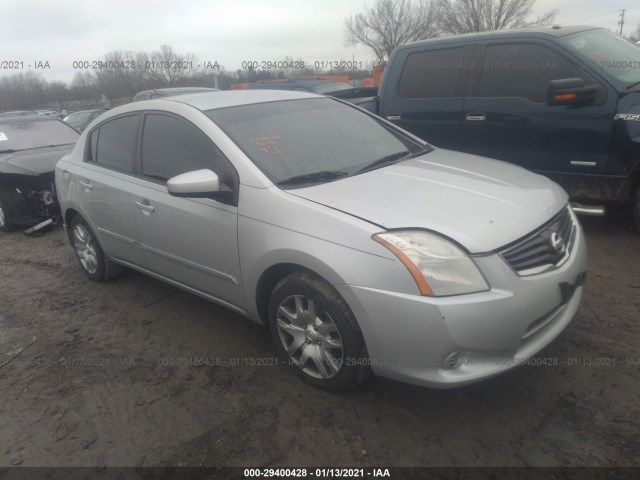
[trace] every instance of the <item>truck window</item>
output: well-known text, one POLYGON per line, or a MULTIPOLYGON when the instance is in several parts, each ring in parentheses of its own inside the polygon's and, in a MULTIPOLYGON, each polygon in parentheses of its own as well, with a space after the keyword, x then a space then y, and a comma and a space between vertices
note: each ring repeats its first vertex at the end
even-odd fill
POLYGON ((522 97, 536 103, 546 103, 547 99, 548 84, 551 80, 567 78, 583 78, 588 83, 592 83, 577 66, 556 52, 542 45, 534 44, 493 44, 486 47, 478 90, 478 97, 522 97))
POLYGON ((403 98, 448 98, 457 96, 456 89, 459 73, 462 69, 462 63, 463 47, 459 47, 410 53, 403 68, 398 88, 398 97, 403 98))

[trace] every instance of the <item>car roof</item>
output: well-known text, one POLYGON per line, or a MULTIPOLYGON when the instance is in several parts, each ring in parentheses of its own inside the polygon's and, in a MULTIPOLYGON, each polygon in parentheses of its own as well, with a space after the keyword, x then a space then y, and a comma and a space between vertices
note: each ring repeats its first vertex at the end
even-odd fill
POLYGON ((165 97, 136 103, 142 111, 146 102, 175 102, 187 104, 202 111, 221 108, 285 100, 316 98, 326 98, 326 97, 308 92, 281 90, 265 90, 257 89, 249 90, 245 89, 243 90, 234 90, 196 93, 172 97, 165 97))
POLYGON ((534 27, 473 33, 422 40, 411 42, 398 47, 397 50, 410 49, 416 47, 456 42, 465 43, 470 43, 496 39, 521 38, 530 38, 561 37, 584 31, 599 29, 605 29, 601 27, 578 25, 571 25, 569 26, 557 25, 545 27, 534 27))

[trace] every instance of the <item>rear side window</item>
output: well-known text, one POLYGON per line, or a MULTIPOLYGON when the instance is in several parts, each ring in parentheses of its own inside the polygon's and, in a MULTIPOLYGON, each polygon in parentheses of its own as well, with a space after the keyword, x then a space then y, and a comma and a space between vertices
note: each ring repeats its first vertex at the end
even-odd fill
POLYGON ((138 127, 138 115, 129 115, 131 116, 120 117, 106 122, 100 125, 99 129, 91 133, 91 151, 95 153, 92 159, 98 164, 106 167, 128 172, 132 172, 133 168, 138 127), (94 137, 98 131, 97 145, 94 147, 95 142, 94 137))
POLYGON ((215 145, 200 131, 190 124, 171 116, 156 114, 146 114, 142 139, 142 175, 164 182, 177 175, 194 170, 209 169, 215 172, 220 178, 221 183, 233 190, 237 184, 237 174, 232 166, 215 145))
POLYGON ((549 82, 556 79, 573 78, 582 78, 590 83, 580 69, 574 64, 548 47, 540 45, 520 43, 521 44, 505 44, 487 45, 479 84, 478 97, 522 97, 536 103, 546 103, 549 82))
POLYGON ((462 69, 463 47, 431 50, 413 53, 409 55, 404 66, 399 83, 398 94, 399 98, 448 98, 456 96, 456 90, 459 74, 462 69))

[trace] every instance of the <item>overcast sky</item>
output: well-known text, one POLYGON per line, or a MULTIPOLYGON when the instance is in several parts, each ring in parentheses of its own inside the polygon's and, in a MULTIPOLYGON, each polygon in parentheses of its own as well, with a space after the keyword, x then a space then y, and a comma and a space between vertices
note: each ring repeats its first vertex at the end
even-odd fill
MULTIPOLYGON (((0 4, 1 60, 23 61, 26 69, 36 61, 49 62, 51 69, 41 71, 47 79, 71 80, 74 74, 73 62, 80 60, 101 60, 106 52, 115 50, 156 51, 162 43, 170 45, 179 53, 193 52, 200 60, 217 61, 230 71, 240 68, 243 60, 280 60, 286 56, 303 59, 307 62, 355 59, 368 63, 373 57, 366 49, 359 47, 345 47, 343 40, 343 20, 362 9, 373 0, 170 0, 81 0, 2 0, 0 4)), ((534 11, 538 14, 558 6, 557 24, 587 24, 616 29, 621 9, 626 9, 624 33, 634 32, 640 22, 640 0, 538 0, 534 11)), ((0 76, 15 72, 0 69, 0 76)))

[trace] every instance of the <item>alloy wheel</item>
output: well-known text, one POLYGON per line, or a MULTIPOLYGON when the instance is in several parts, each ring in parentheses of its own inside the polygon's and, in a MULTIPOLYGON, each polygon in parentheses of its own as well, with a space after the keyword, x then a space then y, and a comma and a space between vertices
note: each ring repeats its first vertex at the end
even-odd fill
POLYGON ((292 295, 285 298, 278 307, 276 321, 280 340, 291 360, 297 366, 305 373, 312 377, 320 379, 328 379, 337 375, 342 369, 344 349, 341 336, 338 328, 328 313, 310 299, 302 295, 292 295))
POLYGON ((96 247, 92 238, 87 229, 81 224, 77 224, 73 230, 73 245, 82 266, 90 274, 95 274, 98 268, 97 255, 96 247))

